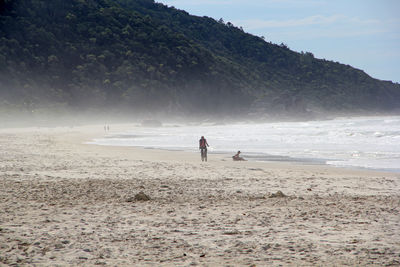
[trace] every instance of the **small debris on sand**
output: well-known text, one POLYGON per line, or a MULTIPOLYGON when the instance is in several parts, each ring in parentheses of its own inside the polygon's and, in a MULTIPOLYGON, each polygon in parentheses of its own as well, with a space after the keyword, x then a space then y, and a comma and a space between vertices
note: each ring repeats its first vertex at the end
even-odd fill
POLYGON ((139 193, 135 195, 134 200, 139 201, 149 201, 151 198, 149 196, 142 192, 139 192, 139 193))
POLYGON ((279 190, 280 191, 275 192, 277 193, 273 193, 268 197, 271 198, 280 198, 287 197, 283 192, 279 190))

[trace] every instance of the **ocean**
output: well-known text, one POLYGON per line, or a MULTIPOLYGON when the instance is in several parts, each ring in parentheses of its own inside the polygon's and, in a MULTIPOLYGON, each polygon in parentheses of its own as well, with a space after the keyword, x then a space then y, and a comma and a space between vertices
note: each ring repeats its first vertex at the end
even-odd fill
POLYGON ((112 132, 101 138, 93 140, 90 144, 120 146, 133 146, 149 148, 198 152, 198 139, 204 135, 210 145, 209 154, 218 153, 226 153, 234 155, 238 150, 242 151, 242 156, 248 160, 263 161, 288 161, 313 164, 326 164, 341 167, 362 168, 400 172, 400 116, 380 116, 378 117, 363 117, 339 118, 331 120, 300 122, 246 123, 219 125, 166 125, 158 128, 144 127, 133 127, 123 132, 112 132))

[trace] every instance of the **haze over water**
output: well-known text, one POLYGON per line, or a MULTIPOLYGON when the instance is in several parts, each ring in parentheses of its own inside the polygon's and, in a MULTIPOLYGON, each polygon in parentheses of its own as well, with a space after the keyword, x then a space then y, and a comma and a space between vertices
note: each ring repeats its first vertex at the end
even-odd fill
POLYGON ((202 134, 207 138, 210 145, 209 153, 234 153, 238 150, 242 151, 244 157, 250 160, 258 160, 262 161, 277 160, 323 163, 344 167, 368 168, 400 172, 400 116, 392 116, 388 117, 373 117, 339 118, 334 120, 302 122, 284 122, 253 124, 246 124, 242 123, 225 125, 173 126, 166 126, 157 128, 135 127, 124 132, 108 134, 105 138, 96 139, 91 143, 102 145, 133 146, 198 152, 198 140, 202 134))

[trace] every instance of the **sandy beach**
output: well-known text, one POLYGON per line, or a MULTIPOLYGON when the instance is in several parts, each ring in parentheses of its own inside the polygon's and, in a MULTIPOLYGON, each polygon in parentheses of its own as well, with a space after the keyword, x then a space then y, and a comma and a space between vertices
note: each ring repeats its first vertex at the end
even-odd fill
MULTIPOLYGON (((164 151, 127 147, 110 147, 84 144, 94 138, 104 135, 103 125, 68 128, 28 128, 0 130, 0 265, 9 266, 215 266, 400 266, 400 174, 336 168, 323 165, 307 165, 282 162, 233 162, 229 155, 209 155, 209 162, 201 163, 199 153, 164 151), (138 198, 140 192, 149 197, 148 201, 138 198)), ((116 131, 124 129, 123 124, 111 128, 116 131)))

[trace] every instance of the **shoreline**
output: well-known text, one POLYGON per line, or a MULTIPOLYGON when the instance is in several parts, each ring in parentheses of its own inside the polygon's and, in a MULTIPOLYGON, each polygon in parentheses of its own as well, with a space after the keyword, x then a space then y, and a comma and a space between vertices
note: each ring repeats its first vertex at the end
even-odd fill
MULTIPOLYGON (((189 163, 202 163, 200 157, 200 153, 182 150, 172 150, 156 148, 149 148, 137 146, 126 146, 108 145, 90 144, 90 142, 104 134, 103 125, 99 124, 89 125, 84 126, 68 127, 42 127, 16 128, 0 129, 0 134, 7 132, 25 133, 28 132, 44 132, 49 135, 57 136, 61 135, 69 135, 70 139, 58 140, 64 142, 68 145, 79 146, 90 152, 101 152, 104 154, 113 151, 113 155, 119 155, 124 154, 134 160, 150 160, 170 162, 178 162, 185 161, 189 163), (132 154, 126 154, 128 151, 133 152, 132 154)), ((263 166, 273 168, 286 168, 290 167, 296 169, 308 169, 312 170, 337 171, 340 173, 359 173, 364 175, 369 173, 374 174, 378 174, 394 176, 400 176, 398 172, 388 171, 370 168, 351 166, 337 166, 324 163, 320 164, 308 164, 299 160, 299 164, 295 161, 254 161, 250 160, 246 161, 232 161, 230 153, 208 153, 212 155, 207 163, 229 166, 234 166, 239 164, 251 166, 263 166)), ((112 127, 117 130, 124 130, 131 124, 117 124, 112 127)))
POLYGON ((108 132, 103 138, 97 138, 90 143, 102 145, 131 146, 174 151, 195 151, 197 137, 195 133, 204 133, 211 142, 209 154, 229 154, 234 155, 239 148, 242 152, 244 157, 251 161, 270 161, 277 162, 284 161, 309 164, 325 164, 336 167, 362 169, 393 172, 400 172, 398 146, 396 142, 398 126, 396 123, 400 118, 380 117, 376 119, 369 117, 371 121, 354 119, 346 120, 340 119, 333 123, 323 124, 319 123, 293 124, 265 124, 243 125, 241 123, 229 125, 181 126, 152 128, 132 126, 119 131, 108 132))
MULTIPOLYGON (((243 157, 245 157, 247 163, 254 163, 272 165, 276 164, 284 166, 286 164, 296 166, 296 165, 301 166, 307 167, 318 166, 324 166, 328 168, 339 169, 351 171, 372 172, 376 173, 389 174, 400 174, 400 169, 380 169, 364 167, 352 166, 343 166, 331 164, 326 163, 326 161, 321 159, 309 158, 295 158, 287 156, 273 155, 268 155, 264 158, 281 158, 283 159, 269 160, 268 159, 262 160, 254 160, 251 158, 260 158, 247 155, 243 157)), ((182 153, 186 155, 191 155, 189 158, 193 159, 193 155, 198 158, 198 162, 201 162, 200 156, 200 152, 189 151, 181 149, 168 149, 148 147, 134 146, 110 145, 92 144, 94 143, 85 142, 85 145, 105 147, 111 147, 123 149, 132 149, 148 151, 154 151, 160 153, 167 152, 178 153, 182 153)), ((217 161, 231 161, 235 164, 240 164, 240 162, 232 161, 232 153, 230 154, 227 152, 208 152, 209 158, 212 162, 214 155, 217 161)))
POLYGON ((235 162, 223 155, 212 154, 207 163, 201 163, 198 153, 92 145, 83 143, 103 133, 101 124, 70 128, 33 128, 0 130, 0 265, 81 266, 106 265, 129 266, 133 265, 148 266, 226 266, 280 266, 310 266, 399 265, 400 246, 400 175, 396 173, 344 169, 323 165, 301 165, 285 162, 235 162), (139 201, 134 198, 140 191, 149 196, 150 201, 139 201))
MULTIPOLYGON (((400 174, 400 169, 382 169, 365 167, 351 166, 343 166, 331 164, 326 163, 326 160, 319 159, 315 158, 296 158, 288 156, 274 155, 269 154, 265 156, 265 160, 259 157, 249 156, 247 153, 245 157, 245 162, 251 162, 263 164, 277 164, 281 163, 286 164, 303 166, 307 167, 314 166, 325 166, 331 168, 338 169, 342 169, 352 171, 363 171, 368 172, 368 171, 380 173, 387 174, 387 173, 400 174), (276 160, 272 160, 267 158, 277 158, 276 160), (253 158, 260 159, 258 160, 253 160, 253 158)), ((200 157, 200 152, 189 151, 182 149, 166 149, 153 147, 131 146, 106 145, 94 144, 86 143, 89 145, 109 147, 131 148, 141 150, 149 150, 161 152, 173 152, 193 154, 198 154, 199 162, 201 162, 200 157)), ((215 156, 220 160, 225 161, 231 161, 232 155, 227 152, 208 152, 208 155, 215 156), (223 156, 222 160, 219 156, 223 156)))

